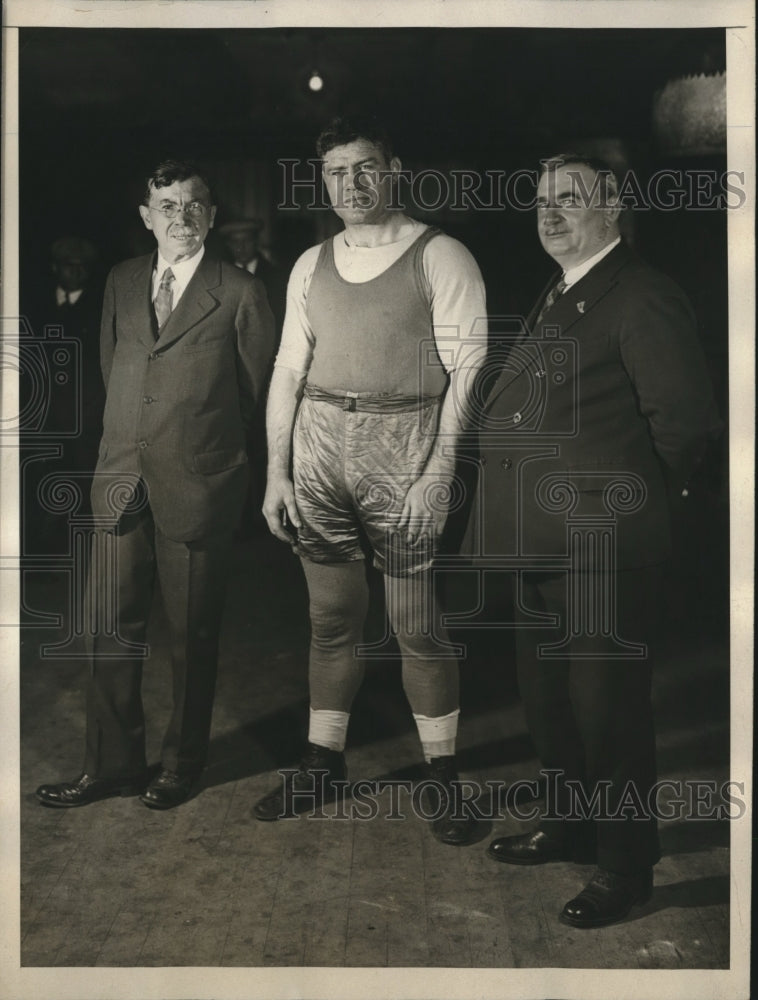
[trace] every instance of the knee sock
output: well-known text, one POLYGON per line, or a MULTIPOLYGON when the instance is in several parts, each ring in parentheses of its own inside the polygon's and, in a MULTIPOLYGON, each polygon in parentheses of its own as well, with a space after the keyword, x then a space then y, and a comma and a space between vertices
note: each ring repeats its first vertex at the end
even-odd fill
POLYGON ((348 725, 350 716, 347 712, 324 710, 315 710, 311 707, 308 738, 309 742, 340 752, 344 750, 348 725))
POLYGON ((418 714, 414 714, 414 719, 416 723, 425 759, 427 763, 433 758, 454 755, 458 723, 459 708, 447 715, 433 718, 418 714))

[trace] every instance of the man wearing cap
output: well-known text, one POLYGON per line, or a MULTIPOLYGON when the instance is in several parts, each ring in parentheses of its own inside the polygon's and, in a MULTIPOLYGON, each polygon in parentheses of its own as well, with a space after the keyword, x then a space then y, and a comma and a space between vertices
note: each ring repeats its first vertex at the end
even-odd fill
POLYGON ((369 119, 351 122, 337 119, 321 135, 317 146, 332 207, 345 225, 343 232, 302 254, 290 276, 285 324, 267 407, 269 469, 264 514, 274 535, 295 545, 304 569, 310 598, 311 640, 309 672, 311 705, 307 751, 293 780, 272 790, 254 807, 257 818, 268 821, 290 814, 300 792, 315 789, 314 803, 326 797, 347 773, 343 753, 352 702, 361 684, 365 662, 356 654, 369 601, 364 558, 368 546, 384 579, 389 620, 401 651, 403 685, 417 726, 429 777, 440 791, 430 810, 433 834, 444 843, 461 844, 471 838, 474 820, 457 806, 455 748, 459 710, 458 663, 450 655, 431 590, 432 562, 449 507, 457 443, 466 420, 470 375, 484 361, 486 318, 484 286, 476 263, 462 244, 392 207, 394 186, 401 167, 386 134, 369 119))
POLYGON ((142 792, 141 801, 150 808, 167 809, 186 801, 196 786, 208 749, 224 591, 233 531, 241 510, 247 483, 246 427, 262 397, 273 347, 273 321, 262 286, 241 270, 206 255, 204 243, 216 213, 207 181, 192 163, 166 160, 149 176, 140 216, 157 241, 157 252, 116 265, 107 281, 101 328, 101 361, 107 396, 99 458, 92 489, 92 506, 97 522, 85 612, 100 615, 92 623, 91 670, 87 694, 87 728, 84 770, 77 780, 39 787, 36 795, 44 805, 59 807, 81 806, 114 795, 142 792), (173 678, 173 710, 163 741, 160 771, 148 782, 145 752, 145 722, 140 690, 147 625, 157 576, 169 628, 173 678))

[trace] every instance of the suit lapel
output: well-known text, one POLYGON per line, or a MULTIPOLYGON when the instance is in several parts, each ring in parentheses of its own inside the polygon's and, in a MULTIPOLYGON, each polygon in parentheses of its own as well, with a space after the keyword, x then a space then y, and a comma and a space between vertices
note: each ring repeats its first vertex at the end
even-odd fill
POLYGON ((200 322, 218 307, 220 299, 212 294, 211 289, 217 289, 221 284, 221 266, 219 261, 208 258, 206 253, 176 306, 161 330, 155 346, 159 348, 164 348, 177 340, 200 322))
POLYGON ((154 339, 155 319, 151 303, 152 277, 156 253, 138 259, 131 276, 128 294, 125 298, 126 322, 136 333, 137 338, 146 346, 152 350, 155 343, 154 339))
POLYGON ((625 244, 620 244, 594 267, 582 278, 567 289, 550 310, 542 325, 559 326, 563 337, 577 323, 590 316, 593 309, 615 284, 618 271, 627 263, 631 255, 625 244))
POLYGON ((507 366, 504 366, 489 395, 486 405, 488 409, 494 401, 523 371, 531 366, 533 352, 528 350, 528 345, 533 336, 533 326, 547 295, 559 279, 561 272, 556 272, 550 278, 529 314, 521 336, 516 338, 509 353, 507 366))
MULTIPOLYGON (((617 272, 631 259, 631 250, 622 242, 583 277, 561 295, 540 323, 540 327, 560 327, 560 336, 566 336, 569 330, 579 321, 589 317, 594 307, 616 283, 617 272)), ((539 355, 539 350, 515 350, 534 341, 535 348, 544 342, 539 330, 533 330, 535 320, 549 291, 558 279, 559 275, 555 274, 548 283, 528 317, 526 326, 529 332, 519 339, 514 346, 512 362, 496 382, 486 404, 488 410, 499 395, 527 369, 532 368, 539 355)), ((577 330, 576 335, 582 336, 577 330)))

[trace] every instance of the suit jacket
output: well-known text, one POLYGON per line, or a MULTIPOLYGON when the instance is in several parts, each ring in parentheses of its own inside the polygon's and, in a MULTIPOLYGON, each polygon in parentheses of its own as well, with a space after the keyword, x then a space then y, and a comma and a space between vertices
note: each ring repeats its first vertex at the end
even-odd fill
POLYGON ((174 540, 187 541, 232 528, 237 523, 247 488, 246 428, 264 393, 274 343, 273 320, 262 285, 251 276, 229 264, 205 256, 163 327, 158 331, 151 300, 154 254, 122 262, 111 271, 106 285, 101 328, 101 364, 107 394, 99 459, 91 495, 94 515, 112 520, 122 513, 134 490, 116 487, 119 479, 133 482, 140 476, 147 486, 152 513, 160 530, 174 540))
POLYGON ((263 283, 275 321, 277 342, 281 337, 285 308, 287 281, 287 273, 261 255, 258 260, 258 264, 254 276, 263 283))
POLYGON ((685 294, 668 277, 646 265, 622 243, 568 289, 535 326, 535 318, 555 275, 527 320, 527 332, 499 356, 499 371, 486 402, 480 426, 480 477, 465 548, 475 554, 520 556, 540 567, 540 557, 568 556, 567 522, 614 526, 616 567, 624 569, 664 561, 670 550, 670 498, 680 493, 703 451, 707 439, 720 429, 705 361, 696 334, 693 313, 685 294))

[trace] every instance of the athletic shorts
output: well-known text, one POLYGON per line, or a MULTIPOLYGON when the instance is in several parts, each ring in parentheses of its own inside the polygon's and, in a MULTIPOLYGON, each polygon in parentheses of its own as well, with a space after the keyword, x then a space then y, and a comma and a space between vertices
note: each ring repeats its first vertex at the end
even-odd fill
POLYGON ((396 529, 407 491, 423 472, 438 429, 440 397, 403 397, 382 394, 331 392, 307 384, 295 423, 293 442, 293 475, 295 498, 302 524, 298 532, 298 554, 315 562, 342 563, 364 558, 363 534, 373 549, 375 566, 386 575, 402 577, 428 569, 434 556, 434 539, 424 534, 412 544, 396 529))

